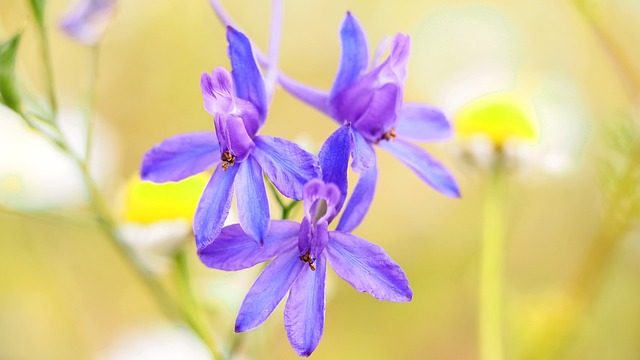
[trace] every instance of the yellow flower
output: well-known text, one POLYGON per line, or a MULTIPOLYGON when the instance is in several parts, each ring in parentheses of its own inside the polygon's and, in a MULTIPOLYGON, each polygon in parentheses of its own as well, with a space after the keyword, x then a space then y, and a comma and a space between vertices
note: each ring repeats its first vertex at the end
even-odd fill
POLYGON ((191 222, 201 195, 209 179, 207 174, 199 174, 181 181, 159 184, 143 181, 137 175, 131 178, 125 187, 124 203, 122 217, 125 222, 148 224, 164 220, 184 219, 191 222))
POLYGON ((514 94, 504 93, 498 93, 484 96, 471 101, 460 110, 455 116, 455 127, 458 134, 464 137, 471 137, 479 135, 487 136, 496 148, 501 149, 507 140, 515 140, 534 141, 538 140, 538 134, 533 124, 534 112, 529 103, 514 94))

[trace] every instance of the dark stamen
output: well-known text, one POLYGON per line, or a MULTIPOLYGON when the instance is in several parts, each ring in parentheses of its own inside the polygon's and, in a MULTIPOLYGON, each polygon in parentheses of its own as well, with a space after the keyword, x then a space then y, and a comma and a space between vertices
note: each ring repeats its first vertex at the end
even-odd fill
POLYGON ((313 271, 317 270, 314 264, 314 260, 310 257, 310 255, 308 251, 307 253, 301 256, 300 257, 299 259, 304 262, 309 264, 310 269, 313 271))
POLYGON ((221 157, 223 170, 225 171, 231 166, 235 163, 236 157, 227 150, 222 153, 221 157))

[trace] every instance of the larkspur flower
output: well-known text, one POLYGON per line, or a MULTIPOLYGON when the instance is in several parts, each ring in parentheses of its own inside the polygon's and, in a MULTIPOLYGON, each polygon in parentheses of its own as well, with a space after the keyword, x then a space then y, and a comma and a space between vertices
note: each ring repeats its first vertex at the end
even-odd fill
POLYGON ((328 93, 308 87, 284 76, 280 76, 281 85, 296 97, 326 114, 342 125, 348 126, 351 134, 352 168, 361 175, 352 197, 358 201, 347 204, 348 216, 342 216, 338 228, 349 232, 359 224, 371 203, 377 179, 376 156, 372 145, 377 145, 386 150, 406 165, 425 182, 444 195, 451 197, 460 197, 459 190, 453 177, 447 169, 422 149, 406 140, 425 141, 445 140, 452 136, 452 128, 446 117, 438 108, 425 104, 402 104, 403 90, 409 53, 409 36, 400 34, 394 36, 389 57, 377 65, 383 49, 382 45, 374 57, 373 69, 368 70, 368 49, 365 34, 354 17, 348 12, 341 29, 342 54, 339 70, 332 88, 328 93))
POLYGON ((100 41, 109 23, 115 12, 115 0, 77 0, 63 17, 60 26, 65 33, 80 43, 87 45, 93 45, 100 41))
POLYGON ((306 184, 303 191, 304 207, 304 217, 301 223, 285 220, 273 220, 263 245, 259 246, 237 224, 225 227, 218 238, 209 245, 198 250, 201 261, 208 267, 229 271, 244 269, 272 259, 250 289, 241 306, 235 325, 235 332, 244 332, 257 327, 267 319, 284 296, 289 292, 284 312, 285 329, 291 345, 299 356, 308 356, 315 350, 323 333, 325 313, 325 290, 326 268, 327 261, 337 274, 360 292, 368 292, 377 299, 398 302, 411 301, 412 293, 405 275, 400 266, 391 259, 382 248, 347 232, 337 230, 329 231, 328 226, 340 210, 345 193, 339 189, 346 189, 347 162, 349 157, 350 132, 347 127, 343 127, 328 139, 319 155, 324 179, 313 179, 306 184))
POLYGON ((196 211, 193 226, 198 248, 204 247, 212 242, 220 233, 231 206, 232 190, 235 185, 240 227, 258 243, 262 242, 268 232, 270 215, 263 175, 263 171, 282 194, 296 200, 302 199, 302 190, 305 183, 319 174, 318 157, 308 153, 292 142, 279 138, 256 135, 266 119, 268 105, 262 76, 255 61, 249 40, 243 34, 228 26, 227 33, 232 71, 231 75, 223 68, 214 69, 212 74, 203 74, 201 81, 205 109, 214 116, 215 132, 199 132, 175 136, 154 147, 145 155, 141 172, 143 179, 158 182, 177 181, 218 165, 203 193, 196 211))

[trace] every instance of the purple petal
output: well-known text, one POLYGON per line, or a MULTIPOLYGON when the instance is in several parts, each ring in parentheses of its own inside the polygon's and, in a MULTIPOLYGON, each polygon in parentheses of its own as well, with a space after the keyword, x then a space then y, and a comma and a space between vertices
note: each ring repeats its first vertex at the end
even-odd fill
POLYGON ((294 249, 276 257, 264 270, 252 286, 246 296, 240 308, 235 327, 235 332, 242 332, 250 330, 258 326, 267 319, 287 292, 300 273, 306 263, 299 259, 299 253, 297 249, 294 249))
POLYGON ((267 109, 267 100, 265 87, 263 79, 259 69, 255 61, 250 41, 245 35, 231 27, 227 27, 227 37, 229 44, 229 55, 232 67, 232 75, 234 82, 236 94, 238 98, 246 100, 250 102, 257 108, 262 123, 266 117, 267 109))
POLYGON ((115 11, 115 2, 112 0, 83 0, 75 3, 71 9, 64 15, 60 25, 61 29, 68 35, 77 41, 85 45, 93 45, 100 41, 115 11))
POLYGON ((281 193, 290 198, 297 200, 301 200, 303 187, 308 181, 320 176, 320 169, 317 157, 307 152, 294 143, 280 138, 263 136, 259 136, 254 139, 256 147, 252 154, 258 162, 267 176, 281 193))
POLYGON ((410 301, 412 297, 412 291, 409 287, 406 276, 398 264, 391 259, 382 248, 356 236, 337 231, 329 232, 329 241, 326 252, 331 266, 338 275, 353 286, 357 291, 369 293, 377 299, 398 302, 410 301))
POLYGON ((239 224, 231 225, 223 228, 217 239, 208 245, 198 250, 198 254, 202 263, 208 267, 228 271, 233 271, 248 268, 272 258, 296 247, 298 235, 300 230, 300 224, 292 221, 280 220, 273 220, 262 246, 258 245, 254 239, 243 231, 239 224))
POLYGON ((168 139, 155 146, 145 154, 142 164, 141 171, 141 179, 161 183, 171 181, 178 181, 206 170, 211 167, 220 162, 220 152, 216 134, 212 132, 198 132, 194 133, 181 134, 168 139))
POLYGON ((233 182, 238 171, 238 166, 232 166, 225 172, 220 165, 215 171, 211 179, 207 185, 201 197, 195 213, 193 225, 197 248, 202 249, 213 241, 219 234, 228 215, 231 204, 233 182))
MULTIPOLYGON (((333 113, 329 104, 329 94, 324 91, 316 89, 298 82, 283 74, 278 74, 278 80, 284 89, 292 95, 308 105, 331 117, 333 113)), ((342 125, 342 122, 338 123, 342 125)))
POLYGON ((314 261, 322 252, 326 246, 328 241, 328 223, 325 221, 321 221, 316 224, 310 223, 305 217, 301 222, 298 240, 298 249, 302 255, 308 253, 314 261))
POLYGON ((235 185, 239 222, 244 231, 252 237, 258 244, 262 244, 269 227, 270 212, 262 170, 256 160, 252 157, 248 157, 246 161, 240 164, 235 185))
POLYGON ((337 206, 342 196, 338 187, 332 183, 326 183, 319 179, 313 179, 305 184, 303 191, 303 195, 305 218, 313 224, 323 221, 330 222, 337 213, 338 211, 337 206), (319 205, 324 203, 324 207, 319 205), (318 200, 322 200, 324 202, 319 202, 318 200))
POLYGON ((351 166, 354 171, 360 173, 376 165, 376 155, 374 150, 364 137, 358 132, 351 129, 350 132, 353 144, 352 147, 352 154, 353 160, 351 166))
MULTIPOLYGON (((353 124, 354 128, 370 142, 375 142, 380 140, 384 133, 388 131, 395 125, 398 113, 402 103, 402 88, 393 83, 389 83, 376 90, 375 90, 363 113, 358 115, 359 117, 354 120, 353 124)), ((348 93, 353 96, 357 96, 356 91, 352 93, 349 89, 348 93)), ((350 95, 343 101, 349 101, 350 95)))
POLYGON ((325 183, 332 183, 336 185, 340 191, 341 195, 340 199, 336 207, 336 214, 339 212, 344 202, 348 189, 347 170, 352 143, 351 145, 350 127, 346 126, 342 126, 329 136, 322 146, 319 153, 319 160, 322 171, 322 178, 325 183))
POLYGON ((375 191, 378 171, 375 165, 362 173, 359 180, 343 213, 336 229, 345 232, 352 232, 363 220, 372 202, 375 191))
POLYGON ((433 106, 425 104, 404 104, 400 112, 399 118, 395 128, 397 135, 409 140, 424 141, 434 141, 450 139, 453 135, 453 132, 451 124, 442 111, 433 106))
POLYGON ((316 348, 323 334, 325 313, 325 291, 326 269, 326 261, 324 256, 320 256, 316 262, 316 270, 314 271, 308 268, 302 270, 295 282, 292 285, 289 297, 285 306, 284 316, 285 328, 287 335, 292 347, 299 356, 308 357, 316 348))
POLYGON ((366 70, 368 62, 368 48, 365 34, 357 20, 348 12, 340 31, 342 50, 340 66, 337 75, 330 93, 330 98, 334 99, 340 92, 351 84, 366 70))
POLYGON ((400 82, 404 82, 406 78, 407 69, 408 61, 410 50, 410 36, 402 34, 398 34, 394 36, 390 55, 389 60, 389 64, 396 77, 400 82))
POLYGON ((204 73, 201 77, 201 89, 204 101, 205 110, 211 115, 226 114, 229 112, 233 99, 233 84, 230 75, 227 70, 221 67, 218 67, 212 71, 211 75, 204 73))
POLYGON ((224 114, 220 115, 215 115, 214 120, 221 151, 229 151, 235 156, 237 162, 241 162, 245 160, 251 152, 255 145, 251 137, 248 133, 244 123, 242 119, 234 115, 229 115, 224 114))
POLYGON ((434 159, 420 147, 396 138, 394 141, 381 141, 378 145, 393 155, 406 165, 425 182, 442 194, 449 197, 460 197, 459 187, 452 175, 444 166, 434 159))

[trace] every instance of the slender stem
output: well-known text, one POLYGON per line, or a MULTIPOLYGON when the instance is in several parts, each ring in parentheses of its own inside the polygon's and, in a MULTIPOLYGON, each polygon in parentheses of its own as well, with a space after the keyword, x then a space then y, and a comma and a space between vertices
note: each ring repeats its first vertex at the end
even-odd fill
POLYGON ((115 222, 112 218, 109 210, 95 183, 92 178, 86 165, 81 159, 69 151, 70 156, 73 157, 80 169, 88 191, 91 204, 100 226, 112 245, 130 267, 132 271, 155 297, 164 313, 171 318, 185 318, 184 314, 175 305, 170 296, 162 286, 140 261, 132 249, 120 241, 116 229, 115 222))
POLYGON ((278 66, 277 66, 280 47, 282 29, 283 5, 282 0, 272 0, 272 7, 271 26, 268 51, 268 64, 265 79, 265 85, 269 99, 271 99, 275 91, 275 87, 278 79, 278 66))
POLYGON ((283 201, 278 190, 277 190, 273 184, 269 179, 265 177, 265 181, 268 185, 274 196, 279 206, 283 209, 287 207, 287 206, 283 201))
MULTIPOLYGON (((628 198, 628 194, 635 188, 640 180, 638 172, 640 165, 640 157, 634 156, 629 162, 616 187, 614 193, 603 212, 606 216, 594 237, 583 261, 577 271, 574 279, 554 310, 554 315, 536 336, 527 351, 524 358, 540 360, 561 358, 564 352, 568 350, 591 304, 595 299, 599 289, 604 281, 616 250, 628 228, 633 214, 634 206, 634 201, 628 198)), ((640 153, 640 144, 635 147, 633 154, 640 153)))
POLYGON ((640 88, 640 75, 635 71, 631 61, 624 53, 620 46, 615 40, 604 28, 596 16, 588 1, 584 0, 573 0, 573 4, 580 14, 590 26, 593 32, 612 64, 622 84, 629 95, 632 101, 637 100, 636 97, 640 88))
POLYGON ((287 206, 282 208, 282 219, 285 220, 289 219, 292 211, 300 202, 301 201, 293 201, 287 206))
POLYGON ((504 358, 503 351, 503 331, 502 327, 503 319, 503 270, 505 251, 504 216, 504 169, 498 160, 490 173, 485 192, 484 205, 484 220, 480 276, 479 332, 480 350, 480 360, 500 360, 504 358))
POLYGON ((85 107, 83 112, 85 120, 86 132, 86 137, 84 163, 89 164, 91 155, 94 123, 94 114, 93 114, 95 103, 96 86, 98 74, 99 52, 99 44, 95 44, 91 49, 90 54, 89 65, 88 63, 87 83, 85 91, 86 96, 85 103, 85 107))
POLYGON ((186 318, 181 311, 174 303, 171 297, 162 286, 147 269, 144 264, 140 261, 131 248, 121 242, 116 231, 115 222, 112 218, 109 210, 95 183, 90 174, 86 163, 73 152, 62 133, 56 125, 52 128, 55 132, 55 136, 41 130, 33 125, 34 121, 28 114, 22 113, 21 115, 33 130, 38 132, 53 145, 72 159, 80 171, 87 190, 89 202, 100 226, 114 248, 125 261, 132 271, 154 296, 157 301, 160 308, 169 318, 186 318))
MULTIPOLYGON (((640 151, 640 144, 636 144, 635 148, 628 159, 623 173, 615 187, 613 195, 608 202, 604 212, 605 216, 586 253, 584 260, 578 269, 574 279, 554 310, 554 315, 536 336, 524 355, 526 359, 541 359, 559 358, 568 349, 580 326, 604 279, 615 253, 626 231, 633 216, 633 199, 629 199, 629 195, 640 180, 638 174, 640 167, 640 158, 636 156, 640 151)), ((640 88, 640 76, 634 69, 629 59, 617 43, 598 20, 594 11, 585 0, 573 0, 572 2, 576 9, 590 27, 616 72, 633 106, 637 108, 638 92, 640 88)))
POLYGON ((193 330, 200 338, 208 348, 212 356, 216 359, 224 359, 219 351, 209 328, 202 316, 202 310, 194 294, 190 279, 188 267, 188 259, 185 250, 181 249, 175 257, 177 281, 182 300, 183 310, 187 320, 193 330))
POLYGON ((40 39, 44 70, 46 79, 47 92, 52 113, 52 117, 55 121, 57 117, 58 109, 58 102, 55 90, 55 84, 52 58, 51 54, 49 38, 44 24, 38 26, 38 32, 40 39))
POLYGON ((93 225, 94 223, 93 219, 77 219, 78 213, 73 216, 67 216, 47 211, 26 211, 18 210, 0 205, 0 216, 11 216, 34 220, 38 221, 77 226, 83 226, 93 225))

